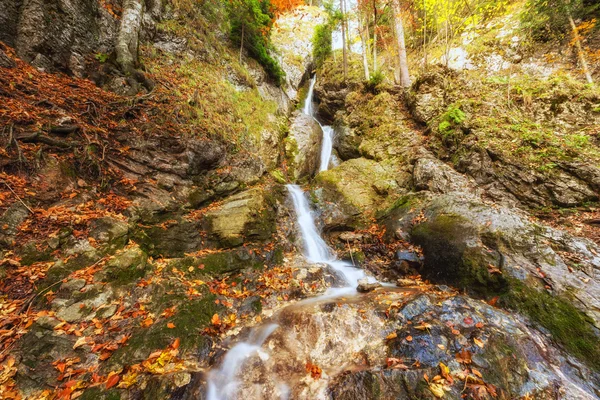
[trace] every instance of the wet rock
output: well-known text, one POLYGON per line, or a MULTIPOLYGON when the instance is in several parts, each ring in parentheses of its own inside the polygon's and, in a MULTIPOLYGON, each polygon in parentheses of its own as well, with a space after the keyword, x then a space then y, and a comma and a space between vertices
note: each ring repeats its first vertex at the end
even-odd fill
POLYGON ((413 279, 401 278, 396 281, 396 285, 399 287, 415 286, 419 283, 415 280, 413 279))
POLYGON ((361 293, 367 293, 375 290, 383 286, 378 282, 371 282, 370 283, 368 279, 362 279, 358 281, 357 291, 361 293))
POLYGON ((263 189, 259 188, 254 188, 227 198, 219 208, 209 212, 206 217, 210 225, 210 235, 216 239, 224 247, 233 247, 238 246, 247 241, 268 239, 274 231, 274 216, 273 207, 268 198, 269 194, 263 189))
POLYGON ((285 142, 285 148, 293 181, 313 176, 319 167, 320 159, 320 150, 323 133, 321 128, 317 121, 310 116, 297 112, 293 115, 293 118, 288 137, 285 142))
POLYGON ((410 231, 412 241, 421 246, 425 257, 422 272, 426 277, 437 282, 451 283, 476 295, 489 299, 501 295, 500 305, 516 309, 529 316, 551 331, 554 337, 580 358, 590 362, 600 351, 597 342, 596 326, 600 326, 600 315, 597 311, 600 297, 600 283, 594 279, 589 279, 600 267, 600 249, 589 240, 577 238, 563 232, 533 224, 518 210, 489 205, 473 198, 465 200, 460 194, 432 195, 425 194, 413 202, 410 209, 405 208, 397 210, 398 215, 404 215, 391 226, 410 231), (538 308, 535 304, 552 304, 553 311, 538 308), (569 269, 573 258, 578 260, 578 267, 569 269), (422 212, 423 218, 413 226, 415 217, 422 212), (572 341, 572 337, 579 337, 579 341, 572 341))
POLYGON ((14 245, 14 238, 20 225, 26 220, 29 215, 29 210, 19 202, 16 202, 4 212, 0 218, 0 226, 2 226, 0 233, 0 246, 8 248, 14 245))

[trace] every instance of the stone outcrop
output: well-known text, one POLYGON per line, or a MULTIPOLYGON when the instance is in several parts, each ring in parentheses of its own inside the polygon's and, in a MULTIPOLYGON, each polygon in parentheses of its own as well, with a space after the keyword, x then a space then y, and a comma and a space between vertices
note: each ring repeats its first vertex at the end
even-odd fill
POLYGON ((322 129, 318 122, 312 117, 304 114, 297 111, 293 114, 288 136, 285 140, 285 148, 288 161, 288 166, 292 180, 297 181, 304 178, 312 177, 318 170, 320 163, 321 146, 323 134, 322 129))
POLYGON ((260 188, 254 188, 229 197, 216 209, 208 213, 206 217, 209 222, 209 234, 224 247, 234 247, 250 241, 268 239, 274 231, 275 221, 271 194, 260 188))

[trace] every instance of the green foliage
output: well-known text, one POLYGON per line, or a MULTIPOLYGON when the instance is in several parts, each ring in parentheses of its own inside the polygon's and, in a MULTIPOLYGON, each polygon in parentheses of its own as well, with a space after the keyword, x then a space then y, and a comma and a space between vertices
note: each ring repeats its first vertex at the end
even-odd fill
POLYGON ((379 85, 384 81, 385 77, 382 71, 381 70, 377 70, 372 73, 369 78, 365 85, 367 90, 372 91, 376 91, 379 85))
POLYGON ((95 59, 101 63, 106 63, 109 57, 109 55, 105 53, 98 53, 95 55, 95 59))
POLYGON ((284 72, 276 59, 274 59, 270 53, 273 49, 270 40, 269 32, 271 28, 274 15, 272 12, 272 6, 269 0, 234 0, 229 3, 229 12, 231 27, 231 39, 248 50, 249 54, 259 62, 277 85, 281 85, 285 76, 284 72))
POLYGON ((447 135, 451 133, 456 127, 466 120, 466 114, 461 110, 459 106, 453 105, 441 116, 438 129, 442 135, 447 135))
POLYGON ((313 58, 317 67, 320 68, 328 57, 330 56, 332 49, 332 28, 331 24, 327 23, 320 25, 316 26, 313 38, 312 37, 313 51, 313 58))

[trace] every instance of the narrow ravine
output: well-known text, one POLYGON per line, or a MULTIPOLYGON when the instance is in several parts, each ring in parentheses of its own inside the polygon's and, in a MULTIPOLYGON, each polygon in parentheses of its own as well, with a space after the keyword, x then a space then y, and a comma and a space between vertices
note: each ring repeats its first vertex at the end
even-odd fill
MULTIPOLYGON (((356 267, 351 263, 338 259, 322 238, 315 224, 315 218, 305 194, 300 186, 292 184, 286 186, 292 200, 303 244, 302 253, 306 260, 313 264, 325 264, 333 270, 343 284, 338 287, 328 289, 326 293, 315 298, 309 299, 306 303, 312 305, 320 301, 345 296, 345 301, 349 297, 357 294, 356 289, 359 281, 366 278, 373 282, 374 278, 368 278, 363 270, 356 267)), ((238 376, 242 371, 246 362, 254 355, 261 357, 261 347, 267 339, 279 326, 274 322, 254 328, 250 334, 248 340, 236 344, 226 354, 220 367, 209 372, 207 383, 207 400, 232 400, 238 398, 239 385, 238 376)), ((329 126, 321 126, 323 133, 321 155, 320 172, 328 169, 332 153, 333 128, 329 126)), ((316 76, 311 79, 307 97, 303 109, 304 113, 316 119, 314 104, 314 88, 316 81, 316 76)), ((278 390, 282 398, 288 398, 288 387, 286 383, 280 383, 278 390)), ((286 313, 284 308, 281 313, 286 313)))

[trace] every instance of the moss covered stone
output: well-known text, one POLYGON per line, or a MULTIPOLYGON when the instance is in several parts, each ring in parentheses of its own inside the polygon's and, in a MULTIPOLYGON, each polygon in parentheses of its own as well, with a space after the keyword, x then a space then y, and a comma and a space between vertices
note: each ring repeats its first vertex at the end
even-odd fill
POLYGON ((216 239, 222 247, 237 247, 246 241, 259 240, 265 240, 271 237, 275 229, 275 214, 273 210, 275 199, 263 188, 253 188, 228 198, 220 207, 208 213, 206 217, 209 222, 211 238, 216 239))

